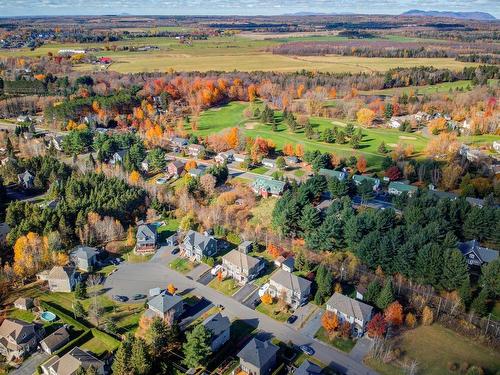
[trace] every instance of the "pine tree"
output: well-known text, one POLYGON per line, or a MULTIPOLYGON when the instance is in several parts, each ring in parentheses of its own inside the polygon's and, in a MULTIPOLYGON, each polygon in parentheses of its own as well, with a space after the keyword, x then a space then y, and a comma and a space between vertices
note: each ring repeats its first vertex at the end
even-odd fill
POLYGON ((440 249, 436 246, 431 244, 427 244, 421 249, 417 255, 415 266, 415 275, 418 281, 423 284, 427 284, 435 286, 438 285, 439 279, 441 275, 442 270, 442 266, 443 260, 441 255, 442 253, 440 249))
POLYGON ((74 302, 73 307, 73 311, 75 318, 81 318, 85 316, 85 311, 83 306, 80 301, 78 301, 78 300, 74 302))
POLYGON ((363 299, 370 303, 375 303, 381 291, 381 286, 378 280, 373 280, 373 281, 369 283, 368 287, 363 299))
POLYGON ((78 282, 77 283, 75 287, 75 298, 82 300, 87 298, 87 293, 86 286, 84 283, 78 282))
POLYGON ((167 326, 163 320, 159 318, 154 318, 151 323, 146 335, 147 341, 150 346, 153 357, 158 357, 165 348, 171 339, 171 336, 169 331, 171 328, 167 326))
POLYGON ((186 341, 183 346, 183 351, 185 359, 183 363, 188 367, 193 368, 206 361, 207 357, 211 355, 211 349, 210 345, 211 333, 206 329, 204 325, 198 324, 192 331, 186 335, 186 341))
POLYGON ((113 374, 130 374, 132 369, 130 364, 131 348, 131 344, 129 339, 125 339, 120 346, 116 352, 112 366, 113 374))
POLYGON ((299 225, 303 232, 306 233, 316 228, 320 225, 321 221, 319 213, 310 203, 303 208, 302 216, 299 222, 299 225))
POLYGON ((387 149, 386 145, 384 141, 382 141, 378 147, 378 149, 377 149, 379 153, 386 154, 388 150, 387 149))
POLYGON ((497 259, 487 264, 482 266, 481 271, 481 275, 479 283, 485 289, 494 297, 500 296, 500 259, 497 259))
POLYGON ((394 300, 394 296, 392 282, 390 278, 388 278, 385 283, 377 299, 376 300, 376 306, 382 310, 387 308, 394 300))
POLYGON ((443 288, 447 290, 454 290, 458 289, 461 285, 469 279, 468 267, 465 259, 460 251, 456 250, 447 250, 444 255, 443 269, 442 271, 440 283, 443 288))
POLYGON ((465 307, 466 307, 470 304, 472 296, 471 285, 470 287, 470 282, 471 281, 467 280, 462 283, 462 284, 458 290, 458 293, 464 306, 465 307))
POLYGON ((484 288, 479 294, 473 301, 471 305, 471 311, 481 316, 483 316, 487 315, 488 311, 487 299, 488 295, 487 291, 484 288))
POLYGON ((131 351, 131 355, 130 360, 131 366, 134 370, 134 375, 145 375, 149 373, 151 369, 151 359, 149 358, 149 354, 147 346, 144 340, 140 338, 136 338, 133 342, 131 351))

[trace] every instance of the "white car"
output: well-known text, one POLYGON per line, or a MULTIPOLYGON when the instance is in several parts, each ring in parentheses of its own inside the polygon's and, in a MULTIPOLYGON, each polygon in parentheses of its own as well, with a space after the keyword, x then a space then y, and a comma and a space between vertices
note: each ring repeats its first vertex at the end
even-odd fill
POLYGON ((215 276, 216 275, 217 275, 219 271, 222 271, 222 265, 217 265, 211 269, 211 275, 215 276))
POLYGON ((259 289, 258 293, 259 297, 262 297, 268 290, 270 286, 270 285, 271 284, 267 283, 265 284, 261 287, 259 289))

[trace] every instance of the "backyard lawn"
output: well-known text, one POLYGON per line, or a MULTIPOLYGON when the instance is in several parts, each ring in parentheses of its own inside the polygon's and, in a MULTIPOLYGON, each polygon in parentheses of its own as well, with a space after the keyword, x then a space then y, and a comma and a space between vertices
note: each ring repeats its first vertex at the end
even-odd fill
MULTIPOLYGON (((465 363, 482 367, 485 371, 485 374, 496 374, 500 369, 500 357, 495 350, 480 344, 471 339, 462 336, 438 324, 430 326, 421 326, 405 333, 400 337, 395 338, 392 343, 394 348, 400 348, 402 353, 404 353, 404 359, 413 359, 417 361, 419 365, 419 374, 426 375, 439 375, 448 373, 448 365, 454 363, 458 365, 465 363)), ((372 359, 368 359, 366 364, 371 365, 381 374, 385 375, 402 374, 401 369, 393 365, 385 365, 372 359)))
POLYGON ((319 339, 327 344, 347 353, 351 351, 355 344, 355 341, 348 339, 340 338, 342 337, 330 338, 325 329, 322 327, 316 332, 315 338, 319 339))
POLYGON ((27 322, 31 323, 35 318, 35 316, 31 311, 27 311, 15 308, 14 308, 6 313, 9 318, 18 319, 27 322))
POLYGON ((170 268, 176 271, 184 274, 192 270, 194 267, 193 263, 188 260, 184 258, 176 258, 176 259, 172 261, 169 265, 170 268))
POLYGON ((288 312, 284 311, 275 303, 269 305, 262 302, 256 307, 256 310, 276 320, 281 322, 285 322, 292 314, 288 312))
POLYGON ((179 220, 177 219, 165 219, 165 225, 162 225, 157 228, 157 232, 159 237, 159 242, 161 243, 163 242, 169 237, 175 233, 179 227, 179 220))
POLYGON ((226 295, 230 296, 237 292, 240 288, 239 284, 233 279, 231 278, 221 281, 218 280, 218 278, 215 278, 207 285, 214 289, 226 295))

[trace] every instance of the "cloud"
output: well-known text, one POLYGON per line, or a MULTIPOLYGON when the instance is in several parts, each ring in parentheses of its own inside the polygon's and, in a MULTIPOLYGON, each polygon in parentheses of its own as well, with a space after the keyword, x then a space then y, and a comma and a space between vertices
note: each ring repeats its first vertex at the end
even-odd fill
POLYGON ((500 2, 496 0, 448 0, 442 1, 420 0, 276 0, 248 0, 244 1, 226 0, 103 0, 0 0, 0 15, 7 16, 37 15, 92 14, 116 14, 125 12, 133 14, 172 15, 182 14, 187 15, 217 15, 232 14, 251 15, 255 14, 268 15, 306 11, 323 12, 328 13, 341 12, 391 14, 397 14, 409 9, 464 11, 486 11, 500 18, 500 2))

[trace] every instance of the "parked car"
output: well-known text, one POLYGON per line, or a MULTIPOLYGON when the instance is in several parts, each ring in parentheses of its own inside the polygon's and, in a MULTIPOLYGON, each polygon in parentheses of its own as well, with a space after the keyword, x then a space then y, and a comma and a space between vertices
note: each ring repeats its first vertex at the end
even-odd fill
POLYGON ((179 247, 175 247, 172 251, 172 254, 176 255, 175 254, 179 253, 180 250, 179 247))
POLYGON ((299 348, 302 352, 310 356, 314 355, 315 351, 308 345, 301 345, 299 348))
POLYGON ((113 294, 112 299, 119 302, 124 302, 128 301, 128 298, 125 296, 118 295, 114 295, 113 294))
POLYGON ((156 184, 157 184, 161 185, 166 183, 169 180, 166 178, 160 178, 156 180, 156 184))
POLYGON ((140 300, 146 298, 147 296, 143 294, 136 294, 132 296, 132 299, 135 300, 140 300))
POLYGON ((259 297, 261 297, 266 293, 269 288, 269 283, 264 284, 261 288, 260 286, 258 293, 259 297))
POLYGON ((298 317, 296 315, 292 315, 287 319, 287 323, 292 324, 296 321, 298 317))
POLYGON ((210 272, 213 276, 217 275, 219 271, 222 271, 222 265, 216 265, 216 266, 212 268, 210 272))

